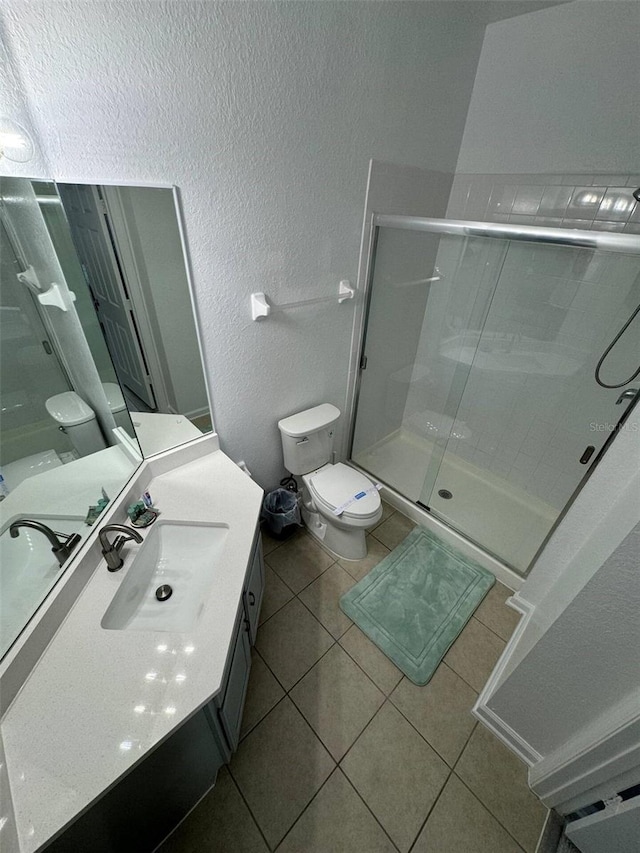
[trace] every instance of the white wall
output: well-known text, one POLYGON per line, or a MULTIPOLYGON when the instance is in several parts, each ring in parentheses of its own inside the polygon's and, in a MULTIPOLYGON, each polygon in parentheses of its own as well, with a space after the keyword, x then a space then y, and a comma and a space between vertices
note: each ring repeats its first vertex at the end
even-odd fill
POLYGON ((7 2, 3 6, 4 27, 50 167, 33 163, 33 173, 66 181, 175 183, 180 186, 212 390, 214 420, 225 450, 234 458, 244 458, 260 483, 271 487, 281 475, 281 453, 276 420, 324 399, 344 408, 353 304, 319 306, 252 324, 249 312, 249 293, 263 290, 275 303, 334 293, 341 278, 356 279, 368 161, 373 157, 451 173, 455 163, 485 26, 473 17, 483 15, 485 3, 457 4, 455 16, 447 3, 147 3, 143 2, 31 3, 7 2))
POLYGON ((458 172, 491 173, 600 173, 626 173, 638 170, 640 95, 638 72, 638 29, 640 25, 640 5, 635 1, 598 2, 591 0, 578 1, 494 24, 487 29, 457 167, 458 172))

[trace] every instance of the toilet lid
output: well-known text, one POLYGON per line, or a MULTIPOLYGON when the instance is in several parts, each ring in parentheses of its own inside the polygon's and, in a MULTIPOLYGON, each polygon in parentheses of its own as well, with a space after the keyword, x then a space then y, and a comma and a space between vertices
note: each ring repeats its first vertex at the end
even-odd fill
POLYGON ((371 491, 374 487, 372 482, 369 478, 352 468, 342 463, 338 463, 334 465, 325 467, 309 478, 309 486, 315 497, 332 510, 350 501, 349 506, 343 511, 344 516, 362 519, 374 515, 380 509, 380 497, 377 490, 371 491), (366 493, 361 497, 355 497, 366 493))

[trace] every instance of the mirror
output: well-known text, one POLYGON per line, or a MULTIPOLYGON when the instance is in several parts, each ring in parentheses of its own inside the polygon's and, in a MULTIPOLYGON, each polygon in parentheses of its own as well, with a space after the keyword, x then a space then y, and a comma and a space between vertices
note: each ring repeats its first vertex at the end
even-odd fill
POLYGON ((108 500, 115 498, 142 458, 188 441, 212 429, 206 384, 201 359, 175 189, 170 188, 65 184, 6 177, 0 179, 0 507, 0 656, 5 654, 64 570, 64 552, 55 555, 44 526, 56 532, 61 543, 77 532, 84 539, 108 500), (10 525, 27 519, 33 526, 18 524, 11 536, 10 525))

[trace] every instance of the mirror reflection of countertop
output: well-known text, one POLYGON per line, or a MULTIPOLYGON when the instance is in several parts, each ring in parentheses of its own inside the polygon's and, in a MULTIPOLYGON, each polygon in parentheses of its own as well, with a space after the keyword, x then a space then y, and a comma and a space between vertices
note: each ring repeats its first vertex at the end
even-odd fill
POLYGON ((116 497, 137 466, 119 446, 114 446, 24 479, 0 504, 0 530, 18 516, 57 514, 62 515, 85 516, 90 506, 100 498, 103 487, 111 499, 116 497))
POLYGON ((235 624, 262 499, 262 489, 218 449, 153 478, 147 486, 164 521, 213 523, 228 526, 221 562, 224 566, 224 583, 219 582, 206 594, 197 622, 187 632, 164 631, 106 630, 100 624, 140 546, 128 542, 123 552, 125 567, 119 572, 109 573, 102 559, 2 721, 2 732, 20 853, 35 852, 65 826, 219 691, 235 624))
POLYGON ((202 432, 185 416, 179 414, 145 413, 131 411, 130 415, 143 456, 147 457, 201 436, 202 432))

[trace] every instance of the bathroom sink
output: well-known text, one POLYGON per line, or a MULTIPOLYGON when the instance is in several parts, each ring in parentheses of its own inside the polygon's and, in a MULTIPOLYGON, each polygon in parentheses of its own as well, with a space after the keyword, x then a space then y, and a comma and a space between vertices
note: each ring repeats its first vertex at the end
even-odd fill
POLYGON ((41 532, 21 526, 18 537, 10 538, 9 523, 26 517, 41 522, 57 532, 66 534, 81 533, 88 531, 83 518, 78 516, 21 514, 10 519, 0 537, 0 654, 3 654, 19 633, 59 577, 62 571, 56 558, 52 553, 50 542, 41 532))
POLYGON ((214 583, 221 579, 224 566, 221 559, 229 529, 227 525, 164 521, 158 520, 151 529, 127 568, 125 555, 125 575, 101 622, 101 627, 110 630, 156 631, 187 632, 193 627, 203 607, 208 592, 214 583), (164 597, 168 594, 166 587, 170 587, 169 596, 160 601, 155 592, 163 587, 164 597))
MULTIPOLYGON (((0 566, 5 567, 7 571, 7 583, 12 584, 18 582, 22 586, 32 580, 37 583, 50 571, 58 572, 60 567, 56 558, 52 553, 49 541, 40 531, 21 526, 17 538, 11 538, 8 524, 0 536, 0 566)), ((54 531, 68 535, 78 532, 88 531, 83 518, 78 516, 69 516, 22 514, 12 518, 11 522, 26 518, 43 523, 54 531)))

